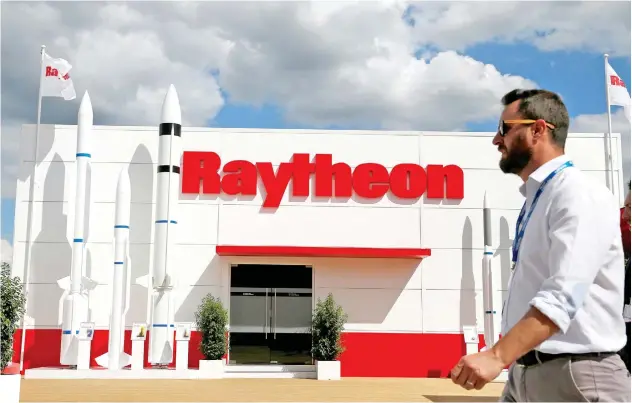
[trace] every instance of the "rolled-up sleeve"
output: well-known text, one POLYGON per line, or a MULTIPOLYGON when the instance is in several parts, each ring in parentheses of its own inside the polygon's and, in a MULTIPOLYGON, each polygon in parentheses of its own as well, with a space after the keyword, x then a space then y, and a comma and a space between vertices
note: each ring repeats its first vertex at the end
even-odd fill
POLYGON ((549 237, 551 244, 548 260, 549 277, 544 281, 539 291, 529 304, 536 308, 557 325, 562 333, 566 333, 573 319, 581 308, 598 272, 604 265, 607 255, 616 235, 612 228, 617 228, 618 223, 616 214, 611 213, 611 204, 602 195, 595 195, 581 186, 571 186, 567 184, 568 188, 557 193, 548 215, 549 237))

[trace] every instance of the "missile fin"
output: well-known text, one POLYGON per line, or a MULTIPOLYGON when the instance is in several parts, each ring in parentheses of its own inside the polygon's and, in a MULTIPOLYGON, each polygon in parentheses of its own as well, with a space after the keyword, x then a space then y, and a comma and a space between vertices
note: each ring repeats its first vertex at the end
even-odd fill
POLYGON ((135 284, 145 287, 150 288, 149 285, 149 275, 146 275, 139 277, 135 280, 135 284))
POLYGON ((104 368, 108 368, 109 360, 109 353, 107 352, 96 358, 95 359, 96 363, 100 366, 104 368))
POLYGON ((109 351, 108 351, 95 359, 96 363, 100 366, 104 368, 113 369, 121 369, 131 364, 131 356, 123 352, 120 353, 119 364, 118 368, 110 368, 109 357, 109 351))
POLYGON ((132 358, 131 355, 121 352, 119 360, 120 366, 119 370, 120 369, 123 368, 129 365, 131 365, 132 358))
POLYGON ((89 291, 93 290, 98 284, 98 282, 91 279, 85 276, 82 276, 82 284, 81 282, 82 289, 89 291))
POLYGON ((58 280, 57 279, 57 284, 58 284, 60 288, 67 291, 70 290, 70 276, 67 276, 63 278, 58 280))

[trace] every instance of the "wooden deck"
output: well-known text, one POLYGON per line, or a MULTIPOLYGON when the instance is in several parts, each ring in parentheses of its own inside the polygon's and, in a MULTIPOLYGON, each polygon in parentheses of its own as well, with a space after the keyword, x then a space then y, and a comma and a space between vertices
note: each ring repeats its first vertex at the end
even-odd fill
POLYGON ((448 379, 365 378, 344 378, 340 381, 322 381, 299 379, 238 379, 204 380, 58 380, 22 379, 21 402, 214 402, 402 402, 456 402, 460 401, 477 402, 493 402, 498 400, 504 385, 500 383, 489 384, 483 390, 470 392, 455 385, 448 379))

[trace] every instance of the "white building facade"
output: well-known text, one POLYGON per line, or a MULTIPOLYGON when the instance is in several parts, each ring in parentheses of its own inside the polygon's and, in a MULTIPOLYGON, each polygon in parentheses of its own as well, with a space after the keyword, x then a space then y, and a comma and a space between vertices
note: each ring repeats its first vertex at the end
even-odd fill
MULTIPOLYGON (((346 350, 341 357, 342 376, 443 377, 465 352, 462 326, 477 326, 482 342, 483 318, 481 263, 483 256, 483 195, 487 192, 492 208, 494 306, 498 333, 504 293, 509 278, 510 254, 516 219, 523 202, 519 177, 503 174, 498 167, 499 153, 492 143, 493 133, 285 130, 182 128, 181 185, 170 256, 176 275, 175 322, 194 322, 194 312, 206 293, 220 297, 230 317, 228 365, 310 364, 311 339, 308 331, 315 302, 331 293, 349 316, 343 337, 346 350), (241 170, 240 181, 233 176, 241 170)), ((24 369, 59 366, 63 291, 56 282, 71 272, 77 126, 42 125, 37 153, 34 125, 23 126, 15 218, 13 273, 28 282, 29 293, 24 352, 24 369), (35 171, 35 194, 28 194, 35 171), (29 219, 29 203, 34 205, 29 219)), ((91 355, 93 359, 107 351, 112 274, 115 201, 118 172, 128 168, 131 184, 131 299, 126 321, 126 352, 130 353, 129 332, 134 322, 150 322, 148 289, 136 280, 151 274, 158 151, 158 127, 93 127, 85 239, 87 243, 85 275, 99 283, 90 295, 91 320, 96 326, 91 355)), ((570 134, 566 150, 577 166, 598 182, 609 184, 605 134, 570 134)), ((623 202, 623 188, 620 137, 613 134, 616 198, 623 202)), ((202 356, 197 347, 199 337, 194 333, 189 351, 189 365, 196 368, 202 356)), ((17 359, 22 349, 20 331, 15 343, 17 359)))

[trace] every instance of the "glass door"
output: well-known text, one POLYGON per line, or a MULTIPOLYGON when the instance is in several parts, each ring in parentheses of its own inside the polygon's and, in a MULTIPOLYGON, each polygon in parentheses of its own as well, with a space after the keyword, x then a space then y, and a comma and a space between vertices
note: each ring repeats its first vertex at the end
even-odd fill
POLYGON ((311 334, 310 330, 312 309, 312 289, 296 288, 273 288, 271 293, 272 319, 271 334, 269 340, 271 363, 291 365, 308 365, 312 364, 311 353, 311 334))
POLYGON ((312 310, 312 269, 308 266, 282 265, 239 265, 231 268, 231 276, 229 330, 229 364, 275 364, 296 365, 311 364, 311 334, 310 330, 312 310))
POLYGON ((242 287, 231 287, 230 306, 230 345, 229 364, 269 364, 271 359, 271 352, 268 339, 270 332, 272 303, 271 305, 270 289, 266 288, 242 287))

